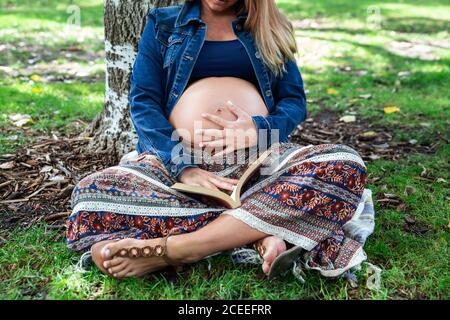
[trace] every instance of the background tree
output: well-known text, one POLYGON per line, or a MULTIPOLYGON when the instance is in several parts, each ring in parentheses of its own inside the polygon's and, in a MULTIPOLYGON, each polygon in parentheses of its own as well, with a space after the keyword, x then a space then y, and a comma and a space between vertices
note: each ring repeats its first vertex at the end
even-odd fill
POLYGON ((96 118, 83 135, 92 136, 93 138, 88 147, 92 152, 98 152, 113 153, 119 156, 134 149, 137 139, 129 115, 129 99, 130 79, 132 68, 136 55, 140 38, 147 21, 147 16, 150 9, 155 6, 165 6, 179 3, 175 0, 104 0, 104 9, 105 41, 106 65, 106 80, 105 103, 104 109, 96 118))

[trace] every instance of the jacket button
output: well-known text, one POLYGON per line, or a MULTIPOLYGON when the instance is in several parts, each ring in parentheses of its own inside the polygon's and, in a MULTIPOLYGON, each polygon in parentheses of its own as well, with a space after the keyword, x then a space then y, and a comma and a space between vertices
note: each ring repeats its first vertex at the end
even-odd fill
POLYGON ((242 27, 239 23, 236 27, 237 30, 240 31, 242 30, 242 27))
POLYGON ((259 52, 258 50, 255 54, 255 56, 258 60, 259 58, 260 60, 261 56, 259 52))
POLYGON ((271 91, 269 90, 267 90, 265 94, 266 94, 266 96, 270 97, 271 95, 271 91))

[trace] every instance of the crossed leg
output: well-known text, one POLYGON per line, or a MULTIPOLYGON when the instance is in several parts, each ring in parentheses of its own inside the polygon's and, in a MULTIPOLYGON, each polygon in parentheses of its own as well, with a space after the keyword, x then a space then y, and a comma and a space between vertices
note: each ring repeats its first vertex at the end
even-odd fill
MULTIPOLYGON (((286 243, 281 239, 261 232, 248 226, 248 225, 228 214, 222 214, 218 218, 195 232, 170 236, 167 240, 168 257, 173 261, 181 263, 194 263, 211 254, 249 244, 262 239, 262 243, 266 248, 264 255, 263 272, 268 273, 271 264, 279 254, 286 250, 286 243)), ((130 259, 130 258, 115 257, 116 253, 124 248, 136 247, 141 248, 148 246, 155 246, 163 242, 162 238, 146 240, 126 239, 115 242, 103 241, 92 246, 92 257, 99 269, 108 274, 117 278, 140 276, 159 270, 167 266, 165 260, 160 257, 130 259)))

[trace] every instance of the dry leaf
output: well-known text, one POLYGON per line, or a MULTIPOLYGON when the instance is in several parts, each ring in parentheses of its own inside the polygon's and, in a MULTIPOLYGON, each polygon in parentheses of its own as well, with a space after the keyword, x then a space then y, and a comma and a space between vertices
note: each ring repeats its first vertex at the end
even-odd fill
POLYGON ((358 96, 361 98, 364 99, 371 99, 372 97, 372 95, 370 94, 363 94, 358 96))
POLYGON ((61 175, 58 175, 48 178, 49 181, 63 181, 65 180, 65 176, 61 175))
POLYGON ((347 123, 354 122, 356 121, 356 117, 353 115, 346 115, 348 116, 344 116, 339 119, 339 121, 347 123))
POLYGON ((361 134, 361 136, 365 138, 371 138, 377 136, 377 133, 373 131, 368 131, 361 134))
POLYGON ((15 164, 14 161, 9 161, 11 162, 7 162, 0 164, 0 169, 6 170, 14 168, 15 164))
POLYGON ((32 88, 32 93, 40 93, 44 91, 42 88, 40 88, 34 87, 36 88, 32 88))
POLYGON ((338 91, 336 89, 332 88, 328 88, 327 90, 327 94, 330 95, 337 95, 338 93, 338 91))
POLYGON ((40 173, 44 173, 49 172, 54 168, 51 166, 47 166, 49 165, 45 166, 40 170, 40 173))
POLYGON ((416 188, 415 188, 412 186, 407 185, 405 188, 405 191, 404 192, 406 196, 408 196, 415 193, 416 192, 416 188))
POLYGON ((42 78, 38 75, 32 75, 30 79, 34 81, 40 81, 42 78))
POLYGON ((25 125, 33 123, 33 121, 30 115, 26 114, 14 114, 9 116, 10 120, 12 120, 14 125, 18 127, 21 127, 25 125))
POLYGON ((400 108, 396 106, 388 106, 384 108, 384 112, 385 114, 389 114, 393 113, 400 112, 400 108))

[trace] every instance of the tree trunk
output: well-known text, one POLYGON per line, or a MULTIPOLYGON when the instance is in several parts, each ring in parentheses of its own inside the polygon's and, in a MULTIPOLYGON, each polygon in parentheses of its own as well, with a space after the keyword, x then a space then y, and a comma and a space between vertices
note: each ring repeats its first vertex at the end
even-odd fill
POLYGON ((148 12, 154 6, 166 6, 178 2, 171 0, 104 0, 104 7, 106 70, 106 81, 105 104, 103 111, 99 114, 90 126, 82 135, 93 137, 88 147, 91 152, 113 154, 119 157, 135 148, 137 137, 129 116, 129 100, 130 78, 133 64, 135 59, 140 38, 147 21, 148 12))

